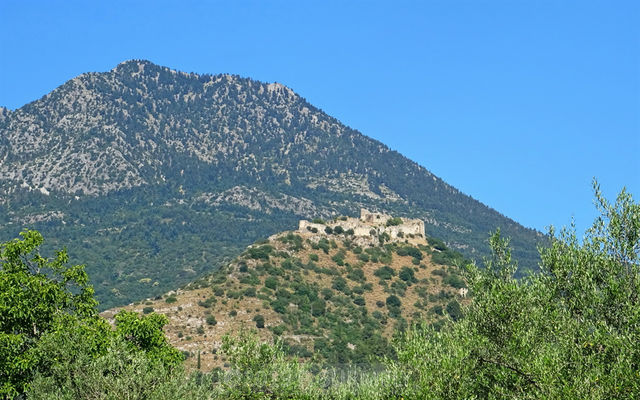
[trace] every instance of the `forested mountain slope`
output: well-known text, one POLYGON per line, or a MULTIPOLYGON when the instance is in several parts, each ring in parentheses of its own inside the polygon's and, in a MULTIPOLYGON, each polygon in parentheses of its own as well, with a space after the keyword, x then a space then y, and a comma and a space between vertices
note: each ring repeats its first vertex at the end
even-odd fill
POLYGON ((424 220, 428 235, 442 238, 448 245, 474 258, 488 253, 487 234, 498 226, 510 238, 523 267, 535 268, 538 258, 535 246, 541 235, 520 225, 445 183, 422 167, 380 143, 344 125, 312 105, 286 86, 276 83, 269 84, 232 75, 202 75, 179 72, 144 61, 123 62, 110 72, 81 74, 40 99, 13 111, 0 109, 0 241, 12 238, 26 226, 41 230, 54 248, 64 242, 71 250, 72 258, 86 262, 103 307, 109 307, 170 290, 218 267, 255 240, 294 227, 300 217, 352 215, 361 207, 424 220))

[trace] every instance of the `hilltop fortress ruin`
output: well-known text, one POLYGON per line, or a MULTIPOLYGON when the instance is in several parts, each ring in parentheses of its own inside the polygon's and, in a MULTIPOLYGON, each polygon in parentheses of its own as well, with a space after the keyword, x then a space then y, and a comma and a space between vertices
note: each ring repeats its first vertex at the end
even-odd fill
POLYGON ((368 238, 385 234, 393 241, 408 237, 406 236, 425 238, 425 226, 423 221, 418 219, 396 218, 386 214, 381 213, 371 212, 363 208, 360 211, 360 218, 347 217, 343 217, 330 221, 325 222, 300 220, 299 225, 298 232, 303 233, 309 233, 328 234, 328 233, 342 230, 351 234, 357 238, 368 238))

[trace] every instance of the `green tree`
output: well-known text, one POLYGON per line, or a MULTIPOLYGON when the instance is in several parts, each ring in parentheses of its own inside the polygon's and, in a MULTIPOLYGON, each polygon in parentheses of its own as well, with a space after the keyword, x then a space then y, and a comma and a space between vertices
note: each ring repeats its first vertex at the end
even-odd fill
POLYGON ((152 362, 158 362, 167 367, 172 367, 178 365, 182 360, 182 356, 178 350, 170 346, 162 329, 167 324, 168 319, 165 315, 153 313, 153 314, 142 316, 134 312, 121 311, 115 316, 116 326, 115 335, 125 339, 132 351, 143 351, 152 362))
POLYGON ((311 398, 311 393, 301 396, 311 380, 311 375, 307 373, 307 368, 296 361, 291 361, 286 358, 281 343, 277 342, 273 345, 260 343, 256 334, 242 331, 236 339, 229 336, 223 337, 222 351, 229 359, 232 370, 220 383, 218 387, 219 398, 236 399, 298 398, 311 398))
MULTIPOLYGON (((55 398, 69 398, 65 395, 55 396, 52 388, 66 388, 72 393, 78 393, 79 387, 90 386, 96 381, 83 381, 77 377, 86 376, 90 368, 97 368, 115 380, 120 379, 125 370, 116 366, 133 358, 153 369, 157 368, 166 371, 179 366, 183 356, 167 343, 162 328, 167 321, 166 316, 155 314, 142 317, 134 313, 123 311, 116 315, 116 330, 112 329, 107 321, 98 316, 92 288, 83 266, 69 266, 66 250, 58 251, 53 258, 45 258, 38 251, 43 242, 42 235, 35 231, 26 231, 21 234, 22 238, 0 244, 0 395, 7 398, 13 398, 31 390, 34 398, 48 392, 55 398)), ((130 381, 134 386, 140 382, 130 381)))
MULTIPOLYGON (((603 198, 598 185, 594 183, 597 205, 601 214, 582 241, 578 240, 574 229, 565 229, 558 235, 550 229, 550 247, 541 249, 541 271, 522 279, 513 277, 518 264, 512 259, 508 240, 503 239, 498 231, 489 239, 494 254, 485 261, 486 268, 467 266, 467 280, 475 297, 459 322, 446 324, 440 331, 424 327, 410 331, 397 347, 396 380, 403 388, 401 392, 405 398, 510 398, 533 399, 551 398, 584 399, 619 399, 640 398, 640 312, 640 207, 624 189, 612 205, 603 198), (421 354, 435 355, 428 359, 421 354)), ((448 306, 447 312, 456 311, 448 306)))
POLYGON ((44 258, 39 251, 39 247, 43 242, 43 236, 37 231, 26 231, 21 233, 22 238, 0 244, 0 394, 10 397, 22 393, 35 372, 49 367, 47 361, 37 350, 38 343, 43 335, 58 328, 63 319, 61 315, 69 315, 81 319, 91 319, 97 316, 97 303, 93 297, 93 291, 83 265, 68 266, 68 256, 65 250, 56 252, 54 258, 44 258))

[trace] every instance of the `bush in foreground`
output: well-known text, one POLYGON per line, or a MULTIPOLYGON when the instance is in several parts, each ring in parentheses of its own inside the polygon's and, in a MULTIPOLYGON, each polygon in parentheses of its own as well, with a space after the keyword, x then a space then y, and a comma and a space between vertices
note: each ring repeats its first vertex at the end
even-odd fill
POLYGON ((513 277, 517 265, 511 258, 508 242, 500 237, 499 231, 490 238, 493 254, 484 270, 471 265, 467 269, 467 279, 474 294, 474 301, 464 313, 465 317, 457 323, 448 325, 439 332, 424 328, 412 330, 398 346, 398 360, 393 362, 394 380, 401 384, 404 398, 507 398, 534 399, 557 398, 584 399, 640 398, 640 312, 640 205, 633 203, 631 196, 623 191, 613 206, 603 199, 596 184, 595 192, 601 214, 581 244, 573 231, 565 230, 558 236, 551 231, 552 246, 541 250, 541 272, 520 280, 513 277))
MULTIPOLYGON (((101 382, 115 382, 129 374, 128 368, 134 360, 145 365, 139 372, 155 370, 169 371, 181 367, 182 355, 169 345, 162 330, 167 321, 165 316, 154 314, 142 317, 134 313, 122 312, 116 316, 116 328, 112 329, 106 320, 98 316, 92 288, 88 283, 88 278, 83 266, 69 266, 66 251, 57 251, 54 258, 45 258, 38 252, 44 238, 35 230, 21 233, 22 238, 0 244, 0 396, 7 398, 21 397, 25 391, 31 391, 31 397, 38 398, 38 393, 44 394, 56 387, 63 391, 58 398, 83 398, 77 394, 84 393, 81 388, 95 383, 86 374, 108 364, 101 382)), ((141 382, 131 382, 137 386, 141 382)))

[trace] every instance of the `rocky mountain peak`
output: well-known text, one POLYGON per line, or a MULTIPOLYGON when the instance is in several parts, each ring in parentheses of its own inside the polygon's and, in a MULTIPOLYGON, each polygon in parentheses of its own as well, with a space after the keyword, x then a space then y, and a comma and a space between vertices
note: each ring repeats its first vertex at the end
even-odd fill
POLYGON ((3 106, 0 106, 0 122, 4 121, 4 120, 11 112, 9 109, 3 106))
POLYGON ((148 60, 138 59, 130 59, 132 60, 127 60, 120 63, 108 72, 119 74, 127 74, 134 75, 146 73, 152 73, 156 70, 161 69, 172 71, 171 69, 157 65, 148 60))

